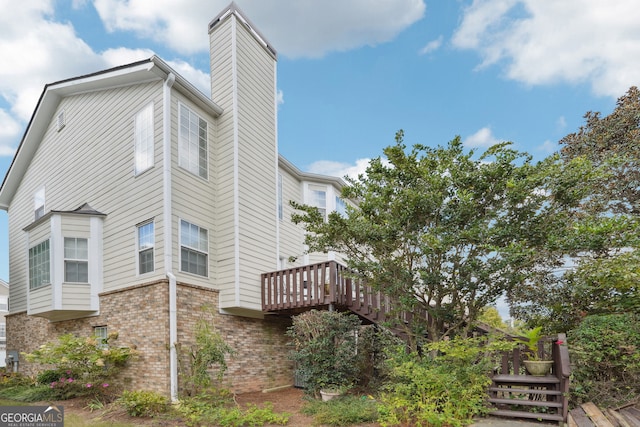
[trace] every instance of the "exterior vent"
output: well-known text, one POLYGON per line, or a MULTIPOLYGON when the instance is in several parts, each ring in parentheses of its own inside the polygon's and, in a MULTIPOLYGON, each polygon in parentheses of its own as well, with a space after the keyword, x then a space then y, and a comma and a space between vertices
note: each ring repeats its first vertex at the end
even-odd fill
POLYGON ((58 114, 56 121, 57 125, 57 130, 58 132, 62 130, 65 126, 66 124, 65 117, 65 113, 66 112, 62 111, 58 114))

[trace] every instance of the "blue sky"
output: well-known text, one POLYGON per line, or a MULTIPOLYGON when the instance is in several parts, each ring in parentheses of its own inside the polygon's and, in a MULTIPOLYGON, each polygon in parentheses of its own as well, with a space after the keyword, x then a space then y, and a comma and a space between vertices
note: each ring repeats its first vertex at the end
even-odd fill
MULTIPOLYGON (((369 158, 380 156, 384 147, 393 144, 396 130, 404 128, 406 144, 442 145, 459 134, 467 146, 481 148, 506 140, 540 159, 558 150, 557 140, 579 128, 587 111, 611 112, 617 98, 640 79, 640 10, 634 0, 572 0, 554 1, 520 0, 236 0, 237 4, 278 52, 279 127, 279 151, 302 170, 341 176, 363 170, 369 158)), ((207 24, 230 2, 223 0, 152 1, 148 0, 25 0, 18 2, 0 0, 0 177, 4 177, 30 117, 45 84, 141 59, 156 54, 208 94, 208 45, 207 24)), ((0 210, 0 278, 8 280, 7 213, 0 210)))

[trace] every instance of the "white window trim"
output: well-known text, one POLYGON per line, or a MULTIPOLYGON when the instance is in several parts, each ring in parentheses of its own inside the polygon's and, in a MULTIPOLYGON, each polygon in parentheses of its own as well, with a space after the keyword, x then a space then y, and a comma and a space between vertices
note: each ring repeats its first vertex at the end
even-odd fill
POLYGON ((137 176, 142 174, 155 166, 155 130, 154 103, 151 102, 147 104, 135 114, 134 121, 134 175, 137 176), (150 114, 150 129, 151 139, 150 146, 147 138, 146 137, 144 143, 139 139, 138 124, 139 120, 146 114, 150 114), (144 146, 145 152, 145 165, 139 168, 138 160, 139 150, 144 146), (146 157, 149 156, 149 150, 150 152, 150 159, 146 157))
POLYGON ((90 256, 90 243, 88 238, 82 237, 74 237, 65 236, 63 239, 63 270, 64 278, 63 283, 71 283, 86 284, 90 283, 90 266, 89 262, 90 256), (67 258, 64 249, 66 249, 66 239, 75 239, 76 241, 81 240, 85 240, 87 249, 87 256, 85 259, 79 258, 67 258), (85 263, 87 266, 87 281, 67 281, 67 262, 85 263))
POLYGON ((151 219, 140 223, 136 225, 136 271, 137 275, 145 275, 153 273, 156 271, 155 264, 156 247, 155 230, 155 224, 154 219, 151 219), (153 227, 153 240, 152 244, 150 248, 141 249, 140 244, 140 229, 145 226, 150 225, 150 223, 153 227), (151 250, 153 254, 152 258, 153 262, 153 266, 152 270, 142 273, 140 271, 140 256, 141 252, 146 251, 151 250))
POLYGON ((201 115, 195 111, 195 109, 185 103, 179 102, 178 105, 178 163, 179 167, 191 174, 206 181, 209 181, 209 171, 210 161, 209 157, 210 153, 209 141, 210 127, 210 123, 201 115), (206 142, 206 166, 205 170, 206 176, 201 176, 199 172, 199 164, 198 167, 198 172, 194 172, 188 167, 183 165, 181 150, 182 142, 182 127, 180 123, 181 119, 181 112, 183 107, 187 109, 192 114, 204 121, 207 127, 206 142))
POLYGON ((179 271, 182 273, 192 275, 198 277, 205 278, 209 278, 210 270, 209 246, 210 244, 209 229, 208 229, 188 220, 179 217, 178 224, 179 246, 178 250, 179 260, 179 271), (182 270, 182 246, 191 250, 204 254, 206 257, 206 275, 202 275, 188 271, 182 270), (207 232, 207 248, 206 253, 199 248, 195 248, 191 246, 187 245, 183 245, 182 240, 183 240, 182 231, 182 222, 198 227, 198 228, 207 232))
POLYGON ((45 186, 41 186, 34 194, 34 215, 35 221, 45 215, 46 209, 46 191, 45 186))

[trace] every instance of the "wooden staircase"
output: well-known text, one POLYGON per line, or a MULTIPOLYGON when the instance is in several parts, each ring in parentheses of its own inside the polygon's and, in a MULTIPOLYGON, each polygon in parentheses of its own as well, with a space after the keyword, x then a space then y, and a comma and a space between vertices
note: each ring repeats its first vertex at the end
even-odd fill
POLYGON ((563 333, 553 337, 547 337, 539 342, 538 357, 553 360, 553 366, 549 375, 543 376, 534 376, 527 374, 522 363, 523 356, 528 356, 517 348, 513 351, 504 353, 502 359, 500 368, 492 375, 492 384, 488 390, 489 396, 488 402, 494 407, 491 414, 497 416, 515 418, 524 418, 551 421, 555 421, 562 425, 566 422, 568 413, 569 372, 569 361, 566 337, 563 333))
MULTIPOLYGON (((320 263, 262 274, 262 306, 265 313, 293 315, 315 308, 319 309, 332 307, 353 312, 369 323, 386 323, 399 337, 404 335, 402 328, 393 328, 394 323, 410 324, 413 316, 429 319, 426 313, 399 313, 393 309, 391 300, 360 281, 352 279, 346 267, 333 260, 320 263)), ((494 372, 487 402, 494 408, 491 414, 503 417, 522 418, 556 421, 562 425, 568 418, 569 358, 564 333, 555 337, 546 337, 539 342, 538 357, 552 359, 554 364, 550 375, 539 377, 528 375, 522 363, 524 353, 517 348, 503 355, 500 367, 494 372)))

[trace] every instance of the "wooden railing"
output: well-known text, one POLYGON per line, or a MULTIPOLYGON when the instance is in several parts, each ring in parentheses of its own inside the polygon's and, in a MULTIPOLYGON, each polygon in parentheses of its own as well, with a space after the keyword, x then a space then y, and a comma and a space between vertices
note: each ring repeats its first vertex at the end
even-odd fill
POLYGON ((565 333, 554 336, 545 337, 539 341, 537 355, 539 360, 553 360, 551 374, 542 378, 528 375, 524 367, 523 361, 528 359, 529 351, 519 348, 503 353, 500 365, 492 377, 492 386, 489 390, 490 397, 489 401, 498 405, 498 410, 494 411, 495 415, 536 418, 566 422, 568 414, 568 405, 570 365, 567 343, 565 333), (531 413, 529 417, 526 412, 508 410, 503 408, 510 405, 533 406, 557 409, 557 415, 547 413, 531 413))
POLYGON ((346 267, 333 260, 314 264, 261 274, 262 288, 262 307, 264 312, 291 312, 331 305, 347 309, 373 322, 381 322, 387 320, 392 308, 392 302, 388 297, 368 286, 361 280, 354 278, 346 267))

